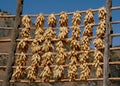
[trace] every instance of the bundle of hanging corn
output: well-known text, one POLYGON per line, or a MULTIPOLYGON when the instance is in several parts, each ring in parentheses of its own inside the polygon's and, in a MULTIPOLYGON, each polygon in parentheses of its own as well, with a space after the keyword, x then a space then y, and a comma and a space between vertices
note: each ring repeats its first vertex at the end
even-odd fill
POLYGON ((81 44, 81 49, 83 52, 80 57, 80 61, 81 65, 80 64, 81 74, 80 79, 83 80, 87 80, 90 76, 90 69, 88 65, 88 64, 90 57, 89 53, 90 49, 90 41, 89 37, 93 36, 92 35, 92 28, 94 24, 94 14, 92 10, 88 10, 87 12, 86 10, 86 15, 84 21, 85 28, 83 32, 83 38, 81 39, 82 45, 81 44))
POLYGON ((81 15, 79 12, 75 12, 73 15, 72 19, 72 23, 73 27, 72 25, 73 32, 72 30, 72 36, 69 41, 70 43, 70 49, 71 47, 70 51, 71 50, 68 55, 69 55, 70 62, 69 65, 70 65, 68 69, 68 73, 69 81, 74 81, 77 77, 78 76, 77 69, 78 69, 76 65, 77 64, 78 64, 79 57, 80 45, 79 41, 80 37, 80 29, 81 15))
POLYGON ((37 18, 35 23, 36 29, 35 34, 35 38, 32 43, 32 47, 31 47, 33 54, 31 61, 32 61, 30 66, 26 69, 28 69, 28 74, 27 78, 32 82, 36 80, 38 75, 38 70, 41 63, 42 57, 42 51, 41 53, 42 49, 42 44, 44 40, 43 33, 44 35, 44 24, 45 20, 44 15, 40 14, 39 14, 37 18))
POLYGON ((100 62, 104 60, 103 59, 104 55, 103 56, 104 48, 104 38, 106 26, 105 27, 106 15, 106 9, 103 7, 99 9, 98 14, 98 15, 100 22, 98 25, 96 32, 97 37, 94 41, 95 48, 94 55, 94 64, 96 72, 96 76, 98 77, 102 76, 103 72, 103 71, 100 65, 100 62))
POLYGON ((55 60, 56 58, 56 63, 57 65, 55 67, 53 73, 54 71, 54 78, 58 79, 56 80, 60 80, 64 78, 65 78, 64 71, 64 67, 62 66, 66 63, 67 53, 66 55, 65 42, 67 41, 63 40, 63 39, 67 38, 68 32, 68 27, 67 29, 68 21, 68 17, 66 13, 65 12, 61 12, 59 21, 60 25, 60 30, 58 36, 58 40, 59 40, 56 45, 56 52, 57 52, 56 56, 55 60))
POLYGON ((29 44, 29 39, 31 38, 30 35, 30 24, 31 20, 29 16, 25 15, 22 19, 22 24, 23 22, 24 27, 21 32, 21 38, 22 38, 20 42, 18 43, 17 48, 20 52, 21 53, 17 56, 16 63, 18 65, 12 76, 16 79, 14 80, 18 80, 24 78, 25 73, 26 75, 26 71, 24 67, 25 65, 26 67, 27 56, 24 54, 27 52, 29 44))
POLYGON ((44 68, 41 74, 40 73, 40 77, 42 77, 42 81, 45 82, 49 82, 52 72, 50 66, 52 63, 53 65, 53 57, 54 57, 53 53, 54 47, 52 43, 52 39, 55 39, 56 38, 56 34, 53 29, 54 26, 55 28, 56 24, 56 16, 55 18, 54 14, 52 14, 48 16, 48 22, 49 28, 45 31, 44 36, 45 40, 43 44, 42 50, 44 53, 42 56, 42 64, 44 67, 44 68))
POLYGON ((59 41, 56 45, 56 52, 57 52, 55 60, 56 60, 56 64, 57 64, 54 69, 53 74, 54 72, 54 78, 57 78, 55 79, 60 80, 64 78, 64 72, 63 74, 64 70, 63 66, 66 62, 66 60, 67 56, 65 47, 62 41, 59 41))

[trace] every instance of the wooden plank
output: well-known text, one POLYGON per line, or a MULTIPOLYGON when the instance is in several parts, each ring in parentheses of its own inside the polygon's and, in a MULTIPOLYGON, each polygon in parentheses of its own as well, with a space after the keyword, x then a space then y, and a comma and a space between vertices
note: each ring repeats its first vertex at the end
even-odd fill
MULTIPOLYGON (((16 16, 14 15, 0 15, 0 18, 14 18, 16 16)), ((112 7, 111 10, 120 10, 120 6, 116 6, 118 7, 112 7)), ((25 14, 31 17, 37 17, 38 15, 39 14, 32 15, 34 14, 25 14)), ((94 13, 95 12, 96 12, 100 9, 92 9, 94 13)), ((66 14, 71 15, 75 12, 69 12, 66 14)), ((80 13, 84 13, 88 10, 82 10, 84 11, 80 11, 80 13)), ((51 14, 44 14, 45 17, 47 17, 51 14)), ((55 16, 59 16, 60 14, 61 13, 56 13, 55 16)), ((23 16, 25 15, 20 15, 23 16)))
POLYGON ((15 28, 12 27, 0 27, 0 30, 11 30, 15 28))
POLYGON ((106 0, 106 9, 107 13, 106 18, 106 28, 105 41, 105 45, 104 58, 104 65, 103 66, 104 70, 102 71, 104 71, 103 76, 103 86, 110 86, 109 77, 109 64, 110 52, 110 48, 109 50, 110 46, 110 37, 109 39, 110 35, 110 30, 111 24, 110 26, 111 22, 110 24, 111 18, 111 13, 110 15, 111 10, 112 0, 106 0))
MULTIPOLYGON (((116 61, 114 62, 109 62, 110 65, 120 65, 120 61, 116 61)), ((65 68, 70 66, 68 65, 70 64, 66 64, 62 66, 65 68)), ((7 67, 5 66, 0 66, 0 69, 5 69, 7 67)), ((94 63, 88 63, 89 66, 94 66, 94 63)), ((49 67, 53 68, 57 65, 52 65, 49 67)), ((18 66, 12 66, 13 70, 14 69, 18 66)), ((100 62, 100 65, 104 65, 104 63, 102 62, 100 62)), ((27 68, 29 66, 23 66, 23 68, 27 68)), ((45 66, 39 66, 39 68, 43 68, 45 66)), ((79 65, 81 64, 76 64, 77 67, 81 66, 79 65)))
MULTIPOLYGON (((42 81, 37 79, 36 81, 32 82, 31 82, 28 80, 21 80, 17 81, 13 80, 10 80, 10 83, 42 83, 42 81)), ((49 83, 62 82, 69 82, 69 79, 62 79, 61 81, 51 80, 50 79, 49 83)), ((104 79, 102 78, 92 78, 88 79, 88 81, 102 81, 104 79)), ((111 81, 120 81, 120 77, 112 77, 108 79, 111 81)), ((75 82, 83 82, 83 81, 79 79, 75 79, 74 83, 75 82)), ((4 80, 0 80, 0 83, 4 82, 2 81, 4 80)), ((86 82, 87 84, 87 81, 86 82)))
POLYGON ((14 28, 12 31, 11 40, 11 44, 10 49, 11 51, 9 53, 9 57, 7 63, 7 67, 5 73, 3 84, 3 86, 10 86, 10 82, 8 81, 10 81, 12 76, 13 70, 12 66, 14 65, 15 60, 14 55, 16 50, 16 46, 17 46, 16 40, 18 37, 19 30, 17 29, 20 27, 21 23, 21 17, 23 6, 23 0, 17 0, 17 4, 16 15, 15 19, 14 28))
MULTIPOLYGON (((0 42, 10 42, 12 40, 10 39, 0 39, 0 42)), ((109 35, 112 37, 120 36, 120 33, 116 33, 114 34, 109 35)), ((97 37, 95 36, 93 36, 88 38, 92 39, 95 39, 97 37)), ((59 39, 52 39, 52 41, 59 41, 59 39)), ((21 39, 16 39, 17 43, 18 42, 22 39, 20 38, 21 39)), ((30 42, 31 42, 34 40, 32 39, 27 40, 30 42)), ((64 40, 68 40, 70 38, 64 38, 66 39, 62 39, 64 40)), ((80 39, 79 38, 79 40, 80 40, 80 39)))
MULTIPOLYGON (((109 49, 111 50, 109 51, 120 50, 120 47, 114 47, 109 49)), ((25 53, 26 55, 30 56, 34 55, 31 53, 25 53)), ((0 53, 0 55, 8 55, 8 53, 0 53)), ((15 53, 15 56, 19 55, 21 53, 15 53)), ((90 50, 90 53, 93 53, 94 51, 95 50, 90 50)), ((85 51, 79 51, 79 53, 83 53, 85 51)), ((56 55, 55 51, 53 54, 56 55)), ((67 51, 66 53, 68 53, 67 51)))

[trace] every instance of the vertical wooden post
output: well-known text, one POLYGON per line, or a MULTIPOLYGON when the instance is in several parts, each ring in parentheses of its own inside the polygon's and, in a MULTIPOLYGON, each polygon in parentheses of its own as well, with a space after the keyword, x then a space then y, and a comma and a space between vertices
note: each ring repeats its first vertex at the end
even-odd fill
MULTIPOLYGON (((110 27, 109 25, 110 30, 110 34, 113 34, 113 30, 112 25, 110 22, 112 22, 112 9, 111 11, 112 5, 112 0, 109 2, 109 21, 110 25, 109 23, 110 27)), ((109 40, 110 44, 111 45, 109 45, 111 49, 112 45, 112 38, 113 37, 109 36, 110 38, 110 42, 109 40)))
POLYGON ((106 28, 105 41, 105 45, 104 58, 104 66, 103 64, 104 68, 103 79, 103 86, 110 86, 109 77, 109 66, 110 52, 110 48, 109 50, 110 46, 110 36, 111 22, 110 24, 111 18, 111 12, 112 0, 106 0, 106 8, 107 12, 106 19, 106 28))
POLYGON ((23 0, 17 0, 17 4, 16 15, 14 25, 14 29, 12 30, 11 39, 11 44, 10 49, 11 51, 9 53, 9 57, 7 62, 7 66, 4 78, 3 85, 4 86, 10 86, 10 81, 13 71, 12 66, 14 65, 15 61, 15 55, 17 43, 16 44, 16 39, 17 39, 19 35, 19 31, 18 28, 20 27, 21 23, 21 17, 23 6, 23 0))

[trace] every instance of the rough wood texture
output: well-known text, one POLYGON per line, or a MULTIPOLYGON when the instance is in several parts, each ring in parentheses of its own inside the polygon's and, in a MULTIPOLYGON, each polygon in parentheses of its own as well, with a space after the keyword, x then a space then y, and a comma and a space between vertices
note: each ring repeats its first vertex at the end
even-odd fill
POLYGON ((4 86, 10 86, 10 81, 13 71, 12 67, 14 64, 15 60, 14 55, 16 50, 16 46, 17 46, 16 40, 18 37, 19 30, 17 29, 20 27, 21 21, 21 17, 23 5, 23 0, 17 0, 18 3, 17 4, 16 16, 14 25, 14 29, 12 31, 11 39, 11 43, 10 50, 11 50, 9 54, 8 63, 7 61, 7 66, 4 78, 3 85, 4 86))
MULTIPOLYGON (((11 83, 22 83, 20 84, 25 83, 30 83, 30 81, 28 80, 20 80, 19 82, 14 80, 10 80, 11 83)), ((61 81, 51 80, 50 79, 49 83, 62 82, 69 82, 69 79, 62 79, 61 81)), ((89 81, 103 81, 103 78, 91 78, 89 79, 87 80, 89 81)), ((120 78, 118 77, 112 77, 108 79, 111 81, 120 81, 120 78)), ((33 82, 31 83, 42 83, 42 81, 41 80, 37 80, 33 82)), ((74 83, 75 82, 83 82, 83 81, 79 79, 75 79, 74 83)), ((3 82, 3 80, 0 80, 0 82, 3 82)), ((20 86, 22 86, 21 84, 20 86)), ((73 85, 72 84, 72 86, 73 86, 73 85)))
POLYGON ((111 22, 110 24, 111 18, 111 10, 112 0, 106 0, 106 8, 107 12, 106 19, 106 28, 105 41, 105 45, 104 58, 104 63, 103 68, 104 66, 103 80, 103 86, 110 86, 109 79, 109 65, 110 51, 110 34, 111 22))

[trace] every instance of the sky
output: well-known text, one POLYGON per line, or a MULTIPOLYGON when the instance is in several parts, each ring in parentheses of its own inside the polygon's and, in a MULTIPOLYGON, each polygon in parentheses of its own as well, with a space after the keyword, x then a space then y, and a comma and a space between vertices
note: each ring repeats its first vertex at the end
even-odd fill
MULTIPOLYGON (((91 8, 92 9, 96 9, 104 6, 104 8, 106 4, 106 0, 24 0, 23 13, 24 14, 37 14, 42 13, 44 14, 59 13, 62 11, 69 12, 73 12, 79 10, 87 10, 91 8)), ((6 11, 11 14, 16 14, 16 10, 17 0, 0 0, 0 9, 4 11, 6 11)), ((113 19, 111 20, 116 21, 120 21, 120 10, 116 10, 118 11, 113 11, 112 13, 113 19)), ((116 24, 118 25, 113 25, 114 33, 120 33, 120 24, 116 24)), ((116 38, 113 38, 114 45, 120 45, 120 37, 114 37, 116 38), (117 39, 119 38, 119 40, 117 39)), ((120 0, 111 0, 113 1, 112 4, 113 7, 118 6, 120 6, 120 0)))

